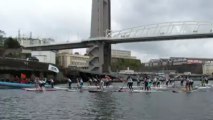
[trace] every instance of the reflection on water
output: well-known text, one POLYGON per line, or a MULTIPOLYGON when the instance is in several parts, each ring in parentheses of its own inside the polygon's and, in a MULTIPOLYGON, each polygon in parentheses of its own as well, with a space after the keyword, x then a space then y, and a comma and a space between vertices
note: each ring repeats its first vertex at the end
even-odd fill
POLYGON ((183 93, 173 93, 168 91, 148 94, 144 93, 90 93, 86 91, 81 93, 75 92, 58 91, 50 92, 38 93, 32 92, 28 92, 21 90, 0 90, 0 120, 67 120, 140 120, 138 119, 145 120, 211 120, 213 117, 213 89, 198 91, 189 94, 183 93))
POLYGON ((90 107, 91 108, 87 111, 91 111, 92 114, 93 112, 93 118, 96 119, 113 119, 114 117, 114 120, 116 115, 115 109, 116 111, 116 103, 115 99, 112 94, 113 93, 103 93, 105 94, 99 93, 91 93, 91 98, 93 99, 89 99, 89 102, 91 102, 90 107))

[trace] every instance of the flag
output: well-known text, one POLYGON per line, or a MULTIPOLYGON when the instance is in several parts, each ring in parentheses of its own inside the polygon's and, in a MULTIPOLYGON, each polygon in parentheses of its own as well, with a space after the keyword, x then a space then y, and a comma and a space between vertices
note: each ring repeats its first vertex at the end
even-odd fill
POLYGON ((49 65, 48 70, 58 73, 59 73, 59 69, 56 67, 50 64, 49 65))

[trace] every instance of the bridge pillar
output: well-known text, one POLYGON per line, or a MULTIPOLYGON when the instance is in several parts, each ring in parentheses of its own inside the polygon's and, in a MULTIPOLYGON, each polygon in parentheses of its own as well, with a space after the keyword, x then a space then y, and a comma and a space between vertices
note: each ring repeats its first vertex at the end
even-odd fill
MULTIPOLYGON (((105 37, 106 33, 106 31, 111 29, 111 10, 110 1, 112 0, 93 0, 92 3, 92 13, 91 28, 91 32, 90 37, 92 38, 105 37)), ((111 58, 111 44, 107 43, 108 42, 98 41, 100 42, 95 42, 91 48, 87 49, 87 53, 90 57, 89 64, 89 70, 94 72, 103 73, 108 73, 110 72, 111 58)))
POLYGON ((110 44, 106 42, 95 42, 91 48, 87 51, 89 56, 91 56, 89 60, 89 70, 93 72, 104 73, 109 73, 111 70, 111 44, 110 44))

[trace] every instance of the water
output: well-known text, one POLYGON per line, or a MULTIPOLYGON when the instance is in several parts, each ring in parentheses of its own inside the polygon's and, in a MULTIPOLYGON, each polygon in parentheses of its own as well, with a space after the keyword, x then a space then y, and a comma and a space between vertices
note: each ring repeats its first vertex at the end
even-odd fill
POLYGON ((213 120, 213 89, 203 91, 198 91, 191 93, 174 93, 167 91, 164 92, 150 93, 90 93, 86 91, 81 93, 77 92, 56 91, 39 93, 33 92, 29 92, 22 90, 0 90, 0 120, 213 120))

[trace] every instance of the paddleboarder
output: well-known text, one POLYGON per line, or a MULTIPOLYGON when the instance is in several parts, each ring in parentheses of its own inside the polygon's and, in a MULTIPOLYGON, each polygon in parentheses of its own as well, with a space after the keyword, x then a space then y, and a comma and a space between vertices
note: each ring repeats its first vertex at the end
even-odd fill
POLYGON ((83 80, 84 79, 80 78, 80 89, 82 89, 83 85, 83 80))
POLYGON ((133 84, 133 81, 131 77, 132 76, 128 76, 127 81, 128 81, 128 85, 130 90, 133 90, 133 86, 132 88, 133 84))
POLYGON ((54 80, 51 78, 50 80, 51 88, 54 88, 54 80))
POLYGON ((69 78, 67 78, 68 82, 69 89, 73 88, 72 87, 72 80, 69 78))

